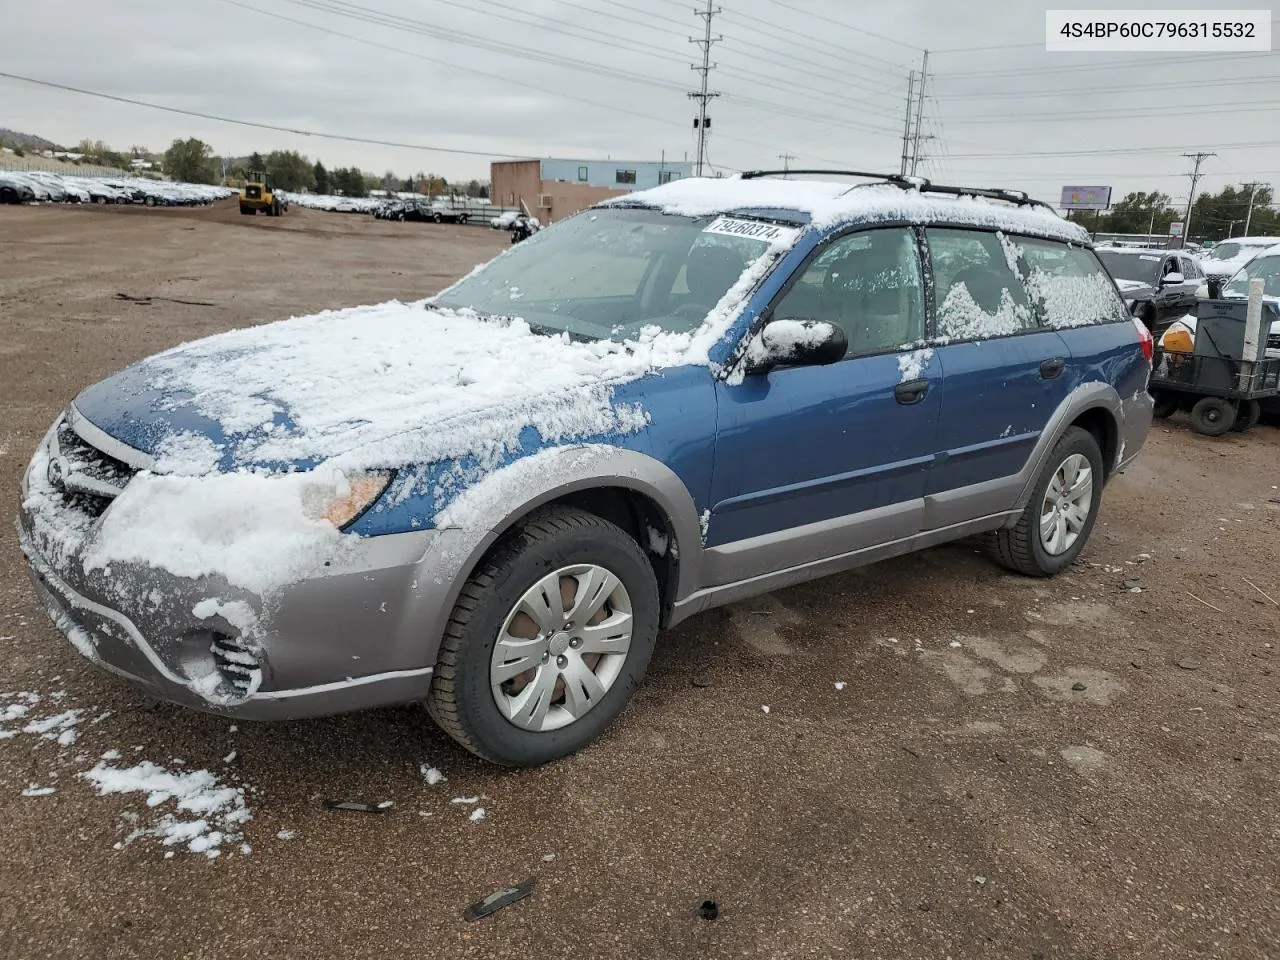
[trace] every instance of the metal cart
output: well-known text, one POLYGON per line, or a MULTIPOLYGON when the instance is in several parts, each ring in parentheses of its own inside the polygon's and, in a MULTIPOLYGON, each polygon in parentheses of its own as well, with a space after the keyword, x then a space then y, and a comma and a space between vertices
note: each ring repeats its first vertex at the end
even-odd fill
POLYGON ((1188 410, 1193 428, 1204 435, 1220 436, 1232 430, 1245 431, 1257 424, 1262 414, 1261 400, 1280 395, 1280 358, 1249 361, 1225 357, 1156 350, 1149 389, 1155 401, 1155 417, 1168 417, 1181 408, 1188 410))

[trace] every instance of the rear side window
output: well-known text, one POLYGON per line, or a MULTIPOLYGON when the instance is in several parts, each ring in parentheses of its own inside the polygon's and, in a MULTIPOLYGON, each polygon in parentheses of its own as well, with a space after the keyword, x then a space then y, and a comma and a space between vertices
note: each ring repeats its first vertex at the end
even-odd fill
POLYGON ((1095 254, 1088 249, 1070 244, 1030 238, 1001 238, 1024 278, 1026 289, 1040 323, 1050 328, 1065 328, 1124 320, 1127 315, 1114 283, 1095 254))
POLYGON ((937 309, 937 330, 939 337, 954 340, 968 340, 1009 335, 1036 327, 1036 320, 1022 282, 1015 273, 1016 261, 1009 254, 1001 237, 987 231, 941 229, 928 229, 928 245, 934 278, 937 309))

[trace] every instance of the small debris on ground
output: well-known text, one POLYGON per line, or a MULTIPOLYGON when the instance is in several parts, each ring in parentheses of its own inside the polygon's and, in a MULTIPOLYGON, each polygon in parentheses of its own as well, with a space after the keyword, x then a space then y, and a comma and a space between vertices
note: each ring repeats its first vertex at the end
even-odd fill
POLYGON ((846 686, 845 682, 835 682, 834 686, 837 691, 842 691, 846 686))
POLYGON ((542 856, 542 862, 553 862, 556 858, 556 854, 550 853, 542 856))
POLYGON ((355 801, 346 801, 329 799, 324 801, 324 808, 332 810, 339 810, 372 813, 382 813, 389 809, 393 806, 393 801, 385 801, 375 804, 366 803, 355 801))
POLYGON ((701 918, 707 921, 714 921, 719 916, 719 907, 717 901, 713 899, 704 899, 699 906, 699 914, 701 918))
POLYGON ((979 885, 984 885, 987 881, 987 877, 980 875, 978 875, 973 878, 974 882, 979 885))
POLYGON ((464 913, 464 919, 468 921, 474 921, 488 916, 528 897, 532 892, 536 883, 536 877, 531 876, 524 882, 516 886, 497 891, 469 906, 464 913))
POLYGON ((762 705, 761 709, 763 713, 768 714, 770 713, 770 707, 767 705, 762 705))
POLYGON ((485 818, 486 812, 484 807, 476 807, 470 814, 468 819, 473 822, 479 822, 485 818))
POLYGON ((1082 682, 1075 682, 1072 686, 1071 690, 1078 692, 1087 690, 1087 685, 1082 682))
POLYGON ((1197 670, 1201 665, 1199 661, 1192 659, 1184 659, 1177 662, 1177 666, 1185 670, 1197 670))
POLYGON ((699 688, 706 688, 712 686, 712 680, 709 674, 702 673, 695 675, 692 679, 693 686, 699 688))

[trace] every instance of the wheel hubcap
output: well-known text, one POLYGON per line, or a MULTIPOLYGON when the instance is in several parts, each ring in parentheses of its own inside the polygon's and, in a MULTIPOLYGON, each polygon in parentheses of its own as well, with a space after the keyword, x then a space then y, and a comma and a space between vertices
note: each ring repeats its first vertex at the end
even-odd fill
POLYGON ((1093 479, 1091 466, 1087 458, 1079 454, 1073 454, 1062 462, 1052 476, 1043 500, 1040 521, 1040 537, 1043 548, 1051 555, 1059 555, 1071 549, 1078 540, 1090 515, 1093 497, 1093 479))
POLYGON ((630 646, 633 626, 631 599, 620 579, 606 568, 589 563, 562 568, 538 580, 520 598, 504 620, 491 659, 491 690, 502 715, 518 727, 535 732, 554 730, 575 722, 598 704, 620 675, 630 646))

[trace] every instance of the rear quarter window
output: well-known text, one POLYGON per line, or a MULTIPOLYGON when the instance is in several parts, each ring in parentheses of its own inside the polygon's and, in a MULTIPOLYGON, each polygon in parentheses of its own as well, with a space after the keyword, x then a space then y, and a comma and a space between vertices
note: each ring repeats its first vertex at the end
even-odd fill
POLYGON ((1016 260, 1030 300, 1035 308, 1042 325, 1059 329, 1127 320, 1128 315, 1114 283, 1094 252, 1073 244, 1021 237, 1001 237, 1012 262, 1016 260))

